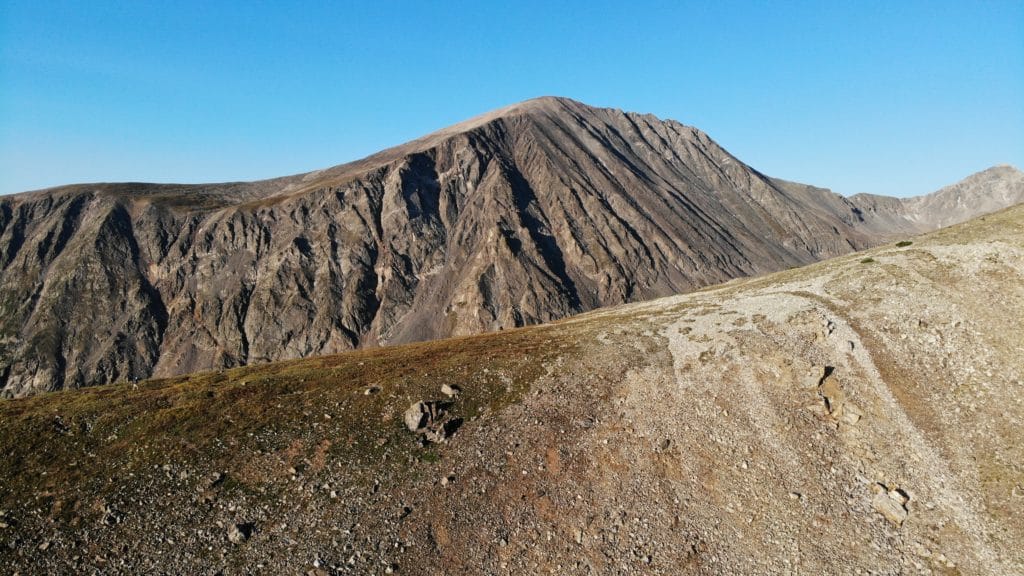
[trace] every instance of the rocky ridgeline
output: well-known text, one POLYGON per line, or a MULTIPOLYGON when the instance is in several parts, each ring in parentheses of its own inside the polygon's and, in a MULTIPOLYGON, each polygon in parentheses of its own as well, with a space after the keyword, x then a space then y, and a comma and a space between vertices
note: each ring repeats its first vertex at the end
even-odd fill
POLYGON ((846 199, 822 189, 769 179, 742 163, 697 129, 646 115, 590 107, 568 99, 541 98, 500 110, 359 161, 318 172, 259 182, 192 186, 132 184, 76 185, 0 198, 0 388, 5 397, 331 353, 356 348, 470 334, 549 321, 595 308, 679 293, 734 278, 790 268, 875 244, 892 235, 918 232, 950 219, 962 219, 1024 199, 1024 180, 1014 168, 996 168, 921 203, 865 196, 846 199))

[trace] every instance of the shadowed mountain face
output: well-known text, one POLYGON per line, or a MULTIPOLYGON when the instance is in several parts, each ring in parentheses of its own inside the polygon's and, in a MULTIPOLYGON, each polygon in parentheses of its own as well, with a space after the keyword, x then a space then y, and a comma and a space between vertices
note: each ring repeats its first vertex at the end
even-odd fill
POLYGON ((133 184, 67 186, 0 199, 0 385, 5 396, 329 353, 360 347, 461 335, 552 320, 593 308, 673 294, 734 278, 792 267, 876 244, 892 235, 924 230, 1024 200, 1020 171, 996 168, 932 197, 908 201, 870 196, 847 199, 822 189, 769 179, 740 162, 697 129, 648 116, 594 108, 566 99, 541 98, 499 110, 356 162, 317 172, 261 182, 193 186, 133 184))

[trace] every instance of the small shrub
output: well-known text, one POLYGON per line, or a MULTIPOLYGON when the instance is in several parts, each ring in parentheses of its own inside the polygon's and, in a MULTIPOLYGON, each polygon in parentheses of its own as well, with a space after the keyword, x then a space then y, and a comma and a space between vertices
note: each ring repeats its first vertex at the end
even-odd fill
POLYGON ((900 241, 896 243, 897 248, 898 247, 904 247, 912 245, 913 243, 912 241, 908 241, 904 240, 905 241, 900 241))
POLYGON ((876 261, 872 258, 868 257, 869 258, 865 258, 859 262, 861 262, 863 264, 868 264, 873 263, 876 261))

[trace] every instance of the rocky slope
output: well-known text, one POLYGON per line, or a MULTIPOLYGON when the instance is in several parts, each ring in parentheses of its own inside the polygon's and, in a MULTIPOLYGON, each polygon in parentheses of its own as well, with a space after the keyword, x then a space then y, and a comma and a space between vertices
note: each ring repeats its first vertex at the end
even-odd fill
POLYGON ((1007 206, 1024 201, 1024 173, 1009 165, 1000 165, 978 173, 929 195, 903 200, 909 218, 923 231, 951 225, 963 221, 958 217, 966 211, 975 215, 993 212, 1007 206))
MULTIPOLYGON (((359 161, 317 172, 260 182, 194 186, 126 184, 68 186, 0 199, 0 390, 8 398, 37 392, 315 355, 362 347, 476 333, 548 321, 598 307, 678 293, 733 278, 789 268, 872 245, 891 235, 929 228, 897 199, 848 200, 827 191, 768 179, 730 155, 699 130, 650 116, 593 108, 567 99, 541 98, 499 110, 359 161)), ((992 195, 987 181, 976 187, 979 201, 942 212, 956 219, 1022 199, 1019 184, 1005 196, 992 195)))
POLYGON ((948 186, 928 195, 908 198, 894 198, 869 194, 858 194, 848 199, 854 207, 861 229, 881 234, 897 232, 907 234, 920 233, 955 224, 976 216, 992 212, 1024 201, 1024 173, 1008 165, 1000 165, 974 174, 953 185, 948 186))
POLYGON ((70 391, 0 402, 0 563, 14 573, 491 574, 586 573, 599 574, 1024 574, 1024 335, 1024 205, 918 238, 755 279, 739 280, 686 295, 589 313, 551 325, 174 378, 70 391))

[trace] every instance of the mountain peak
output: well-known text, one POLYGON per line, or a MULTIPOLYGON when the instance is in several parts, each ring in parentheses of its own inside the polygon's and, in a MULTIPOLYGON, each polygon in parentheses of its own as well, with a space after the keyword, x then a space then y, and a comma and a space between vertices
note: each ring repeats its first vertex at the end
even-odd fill
POLYGON ((506 121, 526 117, 549 120, 559 118, 563 124, 571 118, 589 118, 591 122, 604 122, 598 117, 611 113, 624 114, 620 109, 594 107, 567 97, 553 96, 540 96, 495 109, 440 129, 410 141, 355 161, 302 175, 300 180, 283 191, 288 194, 293 194, 317 187, 336 184, 407 156, 438 147, 450 139, 475 131, 499 121, 506 121))
POLYGON ((564 111, 568 109, 583 109, 596 110, 596 108, 575 100, 566 97, 552 96, 542 96, 529 99, 489 111, 461 122, 452 125, 433 133, 425 138, 435 135, 447 135, 469 131, 497 120, 515 116, 542 113, 555 113, 564 111))
POLYGON ((545 95, 524 100, 516 104, 514 104, 506 108, 518 107, 524 109, 550 109, 554 107, 571 105, 580 106, 590 106, 586 104, 568 97, 551 95, 545 95))
POLYGON ((1009 176, 1011 177, 1024 176, 1024 173, 1013 165, 1006 163, 997 164, 969 176, 966 179, 983 176, 1009 176))

